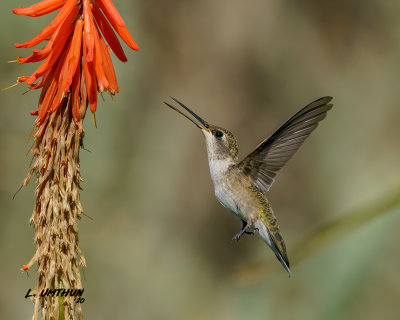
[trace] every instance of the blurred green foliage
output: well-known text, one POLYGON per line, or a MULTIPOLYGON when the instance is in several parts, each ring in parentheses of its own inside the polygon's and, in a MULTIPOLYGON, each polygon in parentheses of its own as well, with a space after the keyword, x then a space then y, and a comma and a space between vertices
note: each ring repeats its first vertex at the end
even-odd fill
MULTIPOLYGON (((96 116, 99 128, 95 129, 89 113, 85 125, 85 145, 91 152, 81 151, 82 172, 84 177, 82 200, 86 212, 94 221, 84 217, 80 223, 80 242, 89 266, 84 271, 84 314, 87 319, 283 319, 399 319, 400 279, 397 275, 400 264, 398 251, 400 214, 398 188, 400 173, 399 125, 400 113, 400 3, 393 1, 310 1, 138 1, 114 1, 140 48, 138 53, 127 51, 127 64, 114 60, 121 93, 113 100, 101 101, 96 116), (236 134, 243 156, 303 105, 323 95, 333 95, 334 108, 296 155, 280 173, 268 196, 279 220, 292 263, 292 278, 288 278, 268 247, 257 237, 246 237, 231 245, 230 240, 240 227, 240 221, 218 204, 213 194, 203 137, 194 127, 161 103, 171 95, 177 97, 209 121, 229 129, 236 134), (253 269, 252 265, 262 265, 266 270, 253 269)), ((0 94, 0 177, 0 248, 2 255, 0 278, 3 288, 0 292, 0 313, 4 319, 30 318, 33 305, 23 297, 35 282, 34 268, 27 276, 19 272, 19 265, 27 262, 33 254, 33 229, 28 224, 34 202, 33 183, 12 199, 27 171, 30 157, 24 155, 29 147, 26 142, 35 120, 28 111, 36 107, 38 92, 21 95, 27 89, 21 85, 0 94)), ((30 74, 38 65, 6 64, 17 55, 25 56, 30 51, 13 48, 13 43, 25 41, 38 33, 49 21, 49 17, 33 18, 13 16, 11 8, 35 1, 1 1, 0 87, 8 87, 18 76, 30 74)))

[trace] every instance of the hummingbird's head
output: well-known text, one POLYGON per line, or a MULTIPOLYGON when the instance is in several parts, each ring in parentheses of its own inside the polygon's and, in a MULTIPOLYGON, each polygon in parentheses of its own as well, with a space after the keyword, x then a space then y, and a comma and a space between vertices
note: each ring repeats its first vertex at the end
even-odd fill
POLYGON ((182 103, 173 97, 172 99, 176 102, 182 107, 190 113, 198 122, 195 121, 191 118, 176 108, 169 104, 165 102, 165 104, 174 110, 181 114, 188 119, 198 127, 203 133, 205 137, 209 161, 220 160, 226 160, 229 162, 237 162, 238 158, 238 150, 236 138, 234 136, 231 132, 223 128, 216 126, 210 124, 204 120, 187 107, 182 103))
POLYGON ((201 129, 205 137, 207 149, 209 160, 232 160, 237 163, 238 157, 238 150, 236 138, 234 136, 231 132, 223 128, 213 125, 209 125, 208 129, 201 129))

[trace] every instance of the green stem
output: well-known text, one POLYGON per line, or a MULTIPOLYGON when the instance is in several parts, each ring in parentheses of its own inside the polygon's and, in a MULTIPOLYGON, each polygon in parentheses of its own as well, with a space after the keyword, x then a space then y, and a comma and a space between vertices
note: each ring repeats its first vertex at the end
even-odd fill
MULTIPOLYGON (((59 293, 58 297, 59 309, 59 320, 65 320, 64 311, 63 298, 59 293)), ((60 282, 59 287, 59 289, 62 289, 62 286, 60 282)))

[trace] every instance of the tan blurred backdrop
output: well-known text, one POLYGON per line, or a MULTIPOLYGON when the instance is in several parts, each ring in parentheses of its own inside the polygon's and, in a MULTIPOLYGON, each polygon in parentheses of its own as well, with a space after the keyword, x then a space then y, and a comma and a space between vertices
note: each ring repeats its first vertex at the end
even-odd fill
MULTIPOLYGON (((205 146, 201 133, 190 123, 163 105, 170 95, 178 98, 212 123, 228 128, 236 134, 242 157, 306 103, 325 95, 333 96, 334 108, 279 175, 269 194, 291 257, 302 240, 326 223, 360 208, 368 208, 399 189, 400 171, 400 19, 400 3, 395 1, 310 1, 238 1, 132 1, 114 0, 141 50, 136 53, 126 50, 129 61, 125 64, 114 59, 120 90, 113 103, 109 97, 98 106, 96 130, 88 113, 85 123, 85 147, 91 151, 81 151, 82 172, 84 177, 82 200, 85 211, 93 220, 84 217, 80 222, 80 244, 89 265, 84 271, 84 314, 86 319, 374 319, 400 319, 399 239, 400 207, 394 206, 358 228, 335 238, 330 244, 292 263, 292 279, 288 277, 266 245, 258 237, 244 236, 240 242, 231 244, 230 240, 240 228, 241 222, 216 202, 209 174, 205 146)), ((18 270, 33 254, 33 229, 28 223, 34 203, 33 191, 34 181, 12 201, 12 196, 25 176, 30 161, 27 140, 35 119, 28 113, 37 104, 38 92, 21 95, 27 88, 21 85, 0 94, 0 211, 0 315, 2 319, 30 319, 33 306, 23 295, 36 284, 35 268, 26 275, 18 270)), ((28 54, 29 50, 15 49, 12 43, 25 41, 37 34, 49 21, 49 17, 33 18, 12 15, 11 8, 26 6, 36 1, 7 0, 0 3, 0 87, 8 87, 18 76, 27 75, 36 67, 6 62, 28 54)))

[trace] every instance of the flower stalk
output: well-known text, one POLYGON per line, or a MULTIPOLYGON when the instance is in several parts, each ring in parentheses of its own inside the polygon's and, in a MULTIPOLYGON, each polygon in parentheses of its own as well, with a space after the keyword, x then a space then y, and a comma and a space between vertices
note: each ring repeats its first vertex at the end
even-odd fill
POLYGON ((33 319, 37 319, 39 309, 42 309, 42 319, 58 319, 59 311, 63 310, 66 319, 82 319, 81 304, 75 304, 71 295, 62 298, 63 306, 59 305, 59 297, 55 296, 40 297, 41 290, 60 288, 82 288, 79 268, 87 265, 78 244, 78 230, 77 221, 83 210, 79 197, 80 183, 82 179, 80 174, 79 155, 81 136, 78 128, 72 120, 71 105, 70 99, 49 116, 44 133, 37 139, 33 154, 34 159, 27 177, 24 182, 25 186, 33 174, 37 172, 36 203, 30 222, 35 228, 34 242, 36 243, 36 252, 24 269, 28 269, 37 262, 38 268, 38 284, 33 292, 36 296, 32 297, 35 305, 33 319))

